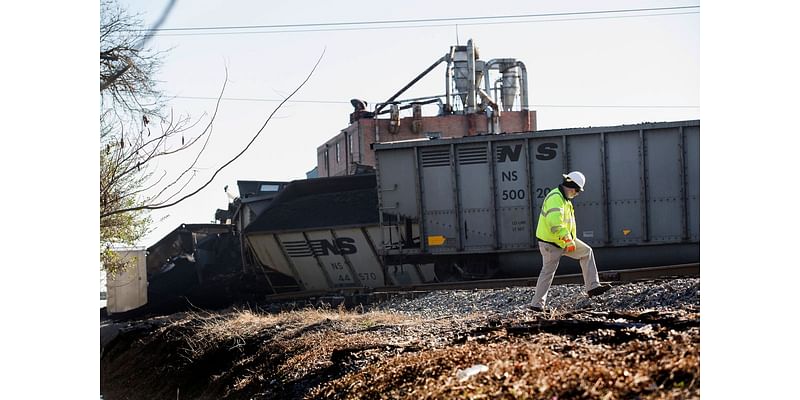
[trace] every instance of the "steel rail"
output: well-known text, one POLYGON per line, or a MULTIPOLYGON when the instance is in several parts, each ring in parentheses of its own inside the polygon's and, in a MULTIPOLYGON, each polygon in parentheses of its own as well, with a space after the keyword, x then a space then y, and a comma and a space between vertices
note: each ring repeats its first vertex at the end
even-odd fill
MULTIPOLYGON (((354 290, 350 289, 343 289, 335 292, 329 291, 297 292, 265 296, 266 302, 274 302, 300 300, 305 300, 313 298, 369 298, 376 300, 390 296, 401 295, 407 295, 414 297, 436 290, 458 290, 497 289, 511 287, 536 286, 537 277, 525 277, 523 278, 511 278, 437 283, 419 284, 415 285, 354 290)), ((601 282, 610 283, 614 285, 629 282, 680 277, 700 277, 700 264, 696 263, 661 266, 636 268, 603 271, 599 272, 601 282)), ((553 280, 553 285, 583 283, 582 274, 566 274, 564 275, 556 275, 553 280)))

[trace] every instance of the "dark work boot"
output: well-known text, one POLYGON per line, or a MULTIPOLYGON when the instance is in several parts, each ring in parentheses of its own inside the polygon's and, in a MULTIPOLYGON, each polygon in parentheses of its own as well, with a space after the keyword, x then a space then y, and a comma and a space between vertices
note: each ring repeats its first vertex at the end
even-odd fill
POLYGON ((601 284, 601 285, 595 288, 588 291, 587 293, 589 297, 594 297, 604 293, 609 290, 611 289, 611 285, 607 284, 601 284))

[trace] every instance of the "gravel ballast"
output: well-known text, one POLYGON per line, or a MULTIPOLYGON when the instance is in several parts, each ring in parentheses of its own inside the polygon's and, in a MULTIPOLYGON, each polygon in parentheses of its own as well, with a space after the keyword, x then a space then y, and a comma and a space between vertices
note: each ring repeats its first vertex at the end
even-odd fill
POLYGON ((462 398, 473 399, 688 399, 699 398, 700 286, 698 277, 617 284, 601 296, 588 298, 580 285, 558 285, 551 288, 545 313, 527 310, 534 287, 472 290, 446 290, 396 295, 352 309, 308 307, 293 311, 267 312, 275 307, 264 305, 213 312, 193 312, 132 323, 105 347, 101 357, 101 392, 106 400, 138 398, 177 398, 212 399, 440 399, 462 398))
MULTIPOLYGON (((589 309, 600 311, 614 310, 619 311, 693 309, 700 309, 700 287, 699 278, 688 278, 627 283, 617 285, 601 296, 590 298, 585 294, 582 284, 553 285, 548 293, 547 307, 551 312, 560 313, 589 309)), ((480 313, 500 315, 515 315, 526 312, 535 291, 535 287, 512 287, 514 288, 475 290, 440 290, 412 299, 404 299, 399 296, 372 305, 370 309, 410 314, 416 314, 434 318, 480 313)))

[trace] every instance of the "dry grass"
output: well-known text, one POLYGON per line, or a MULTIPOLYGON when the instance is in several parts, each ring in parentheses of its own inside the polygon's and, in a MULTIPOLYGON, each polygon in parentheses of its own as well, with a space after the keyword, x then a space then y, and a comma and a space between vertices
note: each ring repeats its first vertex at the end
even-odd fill
MULTIPOLYGON (((101 370, 106 371, 104 398, 159 398, 180 388, 182 397, 199 399, 240 398, 378 399, 383 398, 417 399, 480 398, 524 399, 529 398, 599 398, 603 399, 648 398, 680 399, 699 397, 699 328, 676 330, 661 328, 648 329, 646 334, 629 336, 598 330, 582 335, 509 333, 505 328, 496 326, 476 336, 476 329, 488 326, 487 319, 478 314, 468 317, 444 317, 433 320, 387 312, 361 312, 311 308, 272 315, 249 309, 237 309, 214 313, 194 312, 173 319, 170 324, 154 330, 101 360, 101 370), (488 370, 464 381, 457 379, 457 372, 475 364, 487 365, 488 370), (136 387, 110 386, 123 376, 136 376, 136 387)), ((560 313, 554 312, 549 318, 559 318, 560 313)))
POLYGON ((323 342, 314 338, 321 335, 336 334, 338 329, 346 335, 352 336, 360 330, 372 330, 382 327, 398 327, 418 324, 424 322, 420 319, 393 313, 379 312, 358 313, 340 308, 335 310, 307 308, 299 311, 283 312, 277 314, 261 313, 248 309, 236 309, 214 313, 189 312, 185 318, 175 323, 182 326, 191 321, 194 328, 184 338, 192 356, 199 357, 205 352, 216 348, 221 344, 235 347, 243 345, 254 338, 262 337, 265 333, 272 337, 291 337, 306 332, 305 340, 323 342), (334 327, 333 332, 328 329, 318 329, 323 332, 314 332, 315 327, 322 327, 326 325, 334 327))
POLYGON ((452 348, 440 349, 391 358, 348 375, 310 393, 309 398, 359 399, 363 398, 390 399, 394 398, 429 399, 467 398, 473 399, 584 398, 612 399, 635 398, 674 398, 679 399, 699 397, 699 343, 669 341, 646 343, 635 341, 614 347, 584 343, 579 345, 560 336, 545 334, 529 339, 514 339, 492 343, 470 343, 452 348), (458 371, 476 364, 486 365, 489 370, 462 382, 457 376, 458 371))

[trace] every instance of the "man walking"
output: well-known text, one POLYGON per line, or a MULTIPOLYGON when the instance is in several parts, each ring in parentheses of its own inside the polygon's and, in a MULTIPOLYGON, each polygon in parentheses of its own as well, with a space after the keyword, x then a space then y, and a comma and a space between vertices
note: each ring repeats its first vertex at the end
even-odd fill
POLYGON ((544 311, 547 295, 561 257, 565 256, 579 260, 586 291, 589 297, 600 295, 610 289, 610 285, 600 285, 593 250, 588 245, 576 237, 576 224, 572 199, 585 189, 585 177, 580 171, 574 171, 563 176, 563 182, 548 193, 544 200, 537 226, 536 235, 543 262, 542 268, 538 279, 535 294, 529 308, 535 311, 544 311))

